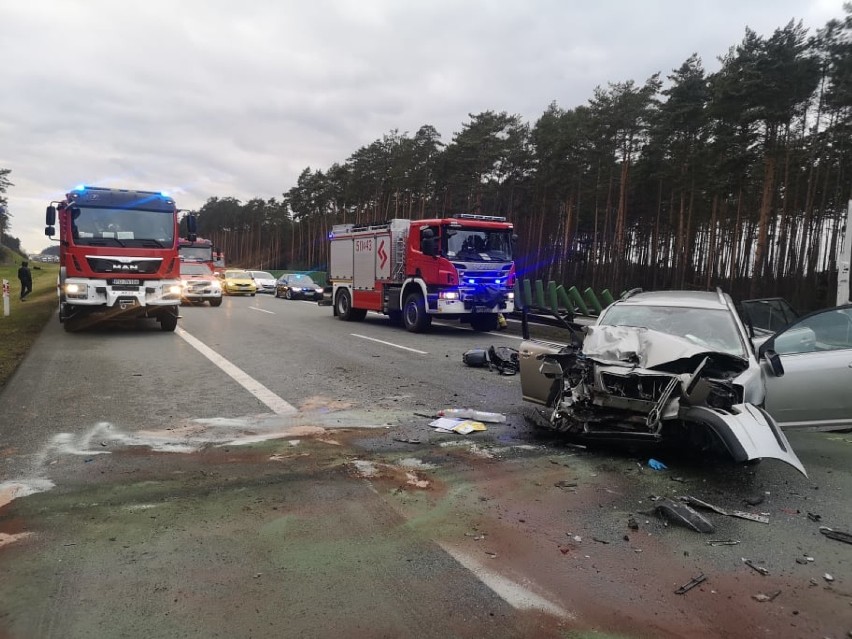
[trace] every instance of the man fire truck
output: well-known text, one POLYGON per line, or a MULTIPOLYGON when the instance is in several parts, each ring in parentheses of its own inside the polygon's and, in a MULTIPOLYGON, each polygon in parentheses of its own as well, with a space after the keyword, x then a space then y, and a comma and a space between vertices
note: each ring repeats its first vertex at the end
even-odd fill
POLYGON ((420 220, 393 219, 386 223, 367 225, 342 224, 334 226, 330 234, 330 279, 333 285, 332 300, 335 316, 347 321, 362 321, 368 310, 378 311, 403 324, 410 332, 423 332, 430 326, 433 316, 470 323, 475 331, 490 331, 498 327, 498 314, 513 311, 514 301, 513 225, 501 217, 474 215, 459 215, 452 218, 420 220))
MULTIPOLYGON (((45 234, 51 238, 56 234, 57 210, 60 254, 60 271, 58 287, 60 302, 59 318, 66 330, 73 331, 97 321, 146 317, 157 319, 163 331, 175 331, 182 290, 179 271, 178 242, 178 212, 174 200, 163 193, 80 186, 68 193, 63 201, 51 203, 47 208, 45 234)), ((195 231, 195 218, 190 215, 187 219, 188 235, 193 239, 195 231)))

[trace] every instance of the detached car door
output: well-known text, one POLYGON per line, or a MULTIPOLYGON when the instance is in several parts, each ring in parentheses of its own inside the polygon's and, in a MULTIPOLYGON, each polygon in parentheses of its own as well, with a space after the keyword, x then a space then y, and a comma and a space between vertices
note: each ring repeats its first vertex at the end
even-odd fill
POLYGON ((768 340, 761 348, 761 352, 772 350, 779 354, 785 372, 781 377, 772 373, 768 362, 761 358, 761 365, 766 386, 765 408, 781 427, 788 428, 806 427, 827 430, 852 427, 852 304, 841 307, 827 309, 805 316, 768 340))

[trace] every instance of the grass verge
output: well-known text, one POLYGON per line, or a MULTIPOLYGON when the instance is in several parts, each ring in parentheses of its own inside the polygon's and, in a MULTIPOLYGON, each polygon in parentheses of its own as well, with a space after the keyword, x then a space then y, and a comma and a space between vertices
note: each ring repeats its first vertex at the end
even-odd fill
POLYGON ((10 285, 10 315, 5 317, 2 297, 0 297, 0 389, 2 389, 49 320, 54 317, 58 304, 56 289, 56 282, 59 269, 57 264, 36 263, 30 262, 30 269, 33 276, 33 291, 24 303, 20 301, 20 283, 17 277, 18 264, 0 266, 0 280, 8 280, 10 285))

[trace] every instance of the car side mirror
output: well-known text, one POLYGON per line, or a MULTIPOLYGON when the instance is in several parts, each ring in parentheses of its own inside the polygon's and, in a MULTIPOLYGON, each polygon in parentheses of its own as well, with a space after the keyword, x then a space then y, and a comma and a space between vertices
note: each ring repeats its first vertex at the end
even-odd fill
POLYGON ((52 204, 46 208, 46 226, 54 226, 56 222, 56 209, 52 204))
POLYGON ((773 350, 766 350, 764 353, 764 357, 767 362, 772 373, 776 377, 783 377, 785 372, 780 355, 773 350))

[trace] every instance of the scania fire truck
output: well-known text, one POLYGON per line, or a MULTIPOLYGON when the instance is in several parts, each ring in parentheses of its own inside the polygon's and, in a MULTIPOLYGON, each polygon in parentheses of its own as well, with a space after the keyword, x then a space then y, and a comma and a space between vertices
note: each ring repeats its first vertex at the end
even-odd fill
POLYGON ((179 249, 180 259, 185 262, 199 262, 207 264, 212 271, 216 272, 224 270, 225 265, 223 252, 215 247, 211 240, 203 238, 197 238, 193 241, 183 238, 179 238, 179 249))
MULTIPOLYGON (((74 331, 99 321, 145 317, 157 319, 163 331, 174 331, 177 324, 181 292, 178 249, 178 212, 174 200, 165 194, 155 192, 80 186, 67 193, 64 200, 51 203, 47 208, 45 234, 51 238, 56 234, 57 214, 60 255, 60 272, 58 284, 60 303, 59 318, 66 330, 74 331)), ((186 221, 190 240, 195 234, 195 217, 189 216, 186 221)))
POLYGON ((382 312, 412 332, 426 331, 435 317, 470 323, 475 331, 488 331, 497 328, 498 313, 512 312, 514 305, 514 277, 513 249, 516 237, 512 225, 502 217, 475 215, 459 215, 452 218, 419 220, 393 219, 385 223, 365 225, 345 224, 335 225, 330 233, 330 279, 333 285, 332 300, 335 316, 347 321, 362 321, 369 310, 382 312))

